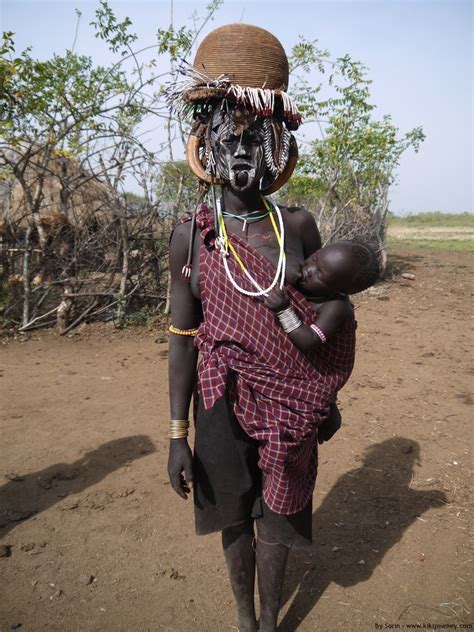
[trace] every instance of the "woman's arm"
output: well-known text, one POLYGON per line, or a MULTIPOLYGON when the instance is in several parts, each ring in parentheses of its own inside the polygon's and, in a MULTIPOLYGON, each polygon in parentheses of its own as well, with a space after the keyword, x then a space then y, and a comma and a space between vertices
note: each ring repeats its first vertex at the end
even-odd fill
MULTIPOLYGON (((201 309, 199 301, 192 295, 189 283, 182 278, 181 271, 187 259, 190 225, 190 221, 177 226, 173 233, 170 243, 170 252, 169 256, 171 280, 171 322, 176 329, 187 330, 197 328, 201 319, 201 309)), ((194 345, 194 337, 181 335, 171 334, 169 345, 169 390, 171 419, 187 420, 189 416, 189 409, 196 376, 196 368, 198 352, 194 345)), ((192 454, 186 438, 181 439, 170 439, 169 451, 168 472, 172 488, 185 500, 192 487, 192 454)))

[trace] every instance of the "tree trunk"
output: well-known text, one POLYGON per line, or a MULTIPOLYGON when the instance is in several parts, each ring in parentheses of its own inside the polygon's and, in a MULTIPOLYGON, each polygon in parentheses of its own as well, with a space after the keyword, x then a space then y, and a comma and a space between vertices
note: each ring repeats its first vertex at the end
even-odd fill
MULTIPOLYGON (((40 213, 40 209, 44 199, 44 182, 45 174, 43 170, 38 175, 31 206, 31 213, 38 233, 39 243, 44 255, 47 242, 47 234, 43 226, 40 213)), ((48 162, 50 153, 47 150, 48 162)), ((47 163, 45 157, 45 162, 47 163)))
POLYGON ((177 193, 175 207, 174 205, 173 222, 175 223, 177 219, 181 202, 182 193, 183 191, 184 176, 182 173, 180 176, 177 193))
POLYGON ((58 307, 57 312, 57 327, 60 334, 62 335, 66 332, 69 325, 70 319, 71 310, 73 305, 73 299, 69 295, 72 291, 72 287, 69 285, 64 285, 63 297, 58 307))
POLYGON ((171 275, 172 274, 168 273, 167 285, 166 302, 164 310, 164 314, 167 315, 170 313, 170 293, 171 279, 171 275))
POLYGON ((381 269, 381 278, 384 278, 386 270, 387 264, 386 233, 386 218, 389 207, 389 200, 388 198, 389 186, 385 185, 380 193, 379 198, 380 199, 379 206, 375 214, 376 216, 376 226, 375 228, 378 245, 379 257, 381 269))
MULTIPOLYGON (((174 207, 173 218, 173 224, 177 223, 176 222, 179 211, 179 206, 181 202, 182 192, 183 190, 184 176, 185 175, 181 174, 179 182, 176 203, 174 207)), ((168 315, 170 312, 170 293, 171 279, 171 275, 172 274, 168 273, 167 283, 166 302, 164 310, 165 315, 168 315)))
POLYGON ((32 226, 28 226, 25 234, 23 262, 23 304, 22 325, 23 327, 27 325, 29 321, 30 311, 30 271, 29 267, 31 238, 32 226))
POLYGON ((119 299, 117 311, 117 318, 119 326, 122 326, 126 308, 126 300, 125 296, 128 278, 129 261, 128 256, 129 252, 128 231, 128 225, 124 213, 121 213, 120 219, 120 223, 122 246, 122 274, 119 291, 119 299))

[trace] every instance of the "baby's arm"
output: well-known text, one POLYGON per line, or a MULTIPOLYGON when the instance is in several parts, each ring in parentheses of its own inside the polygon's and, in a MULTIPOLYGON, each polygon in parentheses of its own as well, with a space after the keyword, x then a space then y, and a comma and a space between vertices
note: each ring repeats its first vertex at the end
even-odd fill
MULTIPOLYGON (((339 300, 331 300, 321 305, 314 323, 321 331, 325 339, 327 339, 334 334, 344 321, 350 314, 351 306, 348 298, 339 300)), ((295 346, 304 351, 320 348, 324 342, 315 330, 306 325, 302 324, 298 327, 287 334, 295 346)), ((265 305, 270 309, 277 314, 291 306, 287 293, 284 289, 274 288, 265 299, 265 305)))

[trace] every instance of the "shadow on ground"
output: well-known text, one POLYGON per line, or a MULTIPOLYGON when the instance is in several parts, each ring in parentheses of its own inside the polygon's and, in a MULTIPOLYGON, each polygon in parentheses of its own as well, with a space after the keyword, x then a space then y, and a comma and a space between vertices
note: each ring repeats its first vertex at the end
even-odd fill
POLYGON ((71 494, 76 494, 95 484, 112 472, 135 460, 155 451, 155 446, 146 435, 138 435, 114 440, 104 444, 92 451, 85 453, 82 458, 72 463, 59 463, 30 474, 15 473, 10 481, 0 488, 0 537, 4 536, 20 522, 49 508, 71 494))
POLYGON ((281 632, 294 632, 311 611, 330 584, 334 582, 343 587, 353 586, 370 578, 388 550, 401 539, 405 531, 418 517, 431 508, 443 505, 447 500, 443 492, 437 490, 421 491, 411 489, 410 485, 415 467, 419 464, 420 454, 419 444, 409 439, 397 437, 369 447, 359 468, 350 471, 340 477, 313 515, 313 547, 292 552, 285 584, 283 603, 295 596, 278 629, 281 632))

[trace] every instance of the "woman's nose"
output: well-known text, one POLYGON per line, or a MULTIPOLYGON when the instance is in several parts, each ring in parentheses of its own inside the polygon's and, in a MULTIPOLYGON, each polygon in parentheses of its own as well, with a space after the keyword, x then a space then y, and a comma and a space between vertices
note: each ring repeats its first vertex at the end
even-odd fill
POLYGON ((235 157, 243 157, 243 156, 247 157, 249 154, 249 150, 247 145, 241 141, 240 141, 237 146, 233 155, 235 157))

